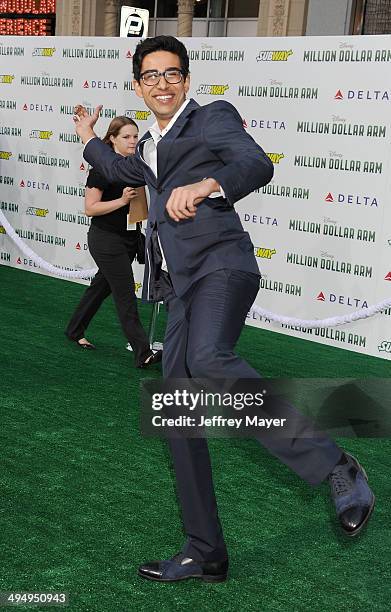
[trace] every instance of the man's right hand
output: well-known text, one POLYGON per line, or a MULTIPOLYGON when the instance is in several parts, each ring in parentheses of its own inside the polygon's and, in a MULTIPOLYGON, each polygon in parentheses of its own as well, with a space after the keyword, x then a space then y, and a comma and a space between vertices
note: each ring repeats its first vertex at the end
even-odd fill
POLYGON ((93 129, 99 117, 99 114, 102 108, 102 105, 97 106, 93 114, 89 115, 85 107, 81 105, 77 105, 74 109, 74 118, 76 132, 84 144, 93 137, 97 137, 93 129))

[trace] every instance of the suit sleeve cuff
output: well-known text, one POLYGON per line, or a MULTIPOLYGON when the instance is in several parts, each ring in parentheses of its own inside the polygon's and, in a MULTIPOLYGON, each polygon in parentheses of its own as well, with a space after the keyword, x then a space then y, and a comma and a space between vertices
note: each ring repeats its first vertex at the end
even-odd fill
POLYGON ((83 152, 84 154, 85 149, 88 144, 92 139, 97 138, 97 136, 93 136, 89 138, 84 145, 83 152))
MULTIPOLYGON (((213 192, 207 197, 212 198, 223 197, 225 200, 225 193, 223 189, 220 184, 219 191, 213 192)), ((204 180, 205 180, 210 177, 204 177, 203 181, 204 180)))

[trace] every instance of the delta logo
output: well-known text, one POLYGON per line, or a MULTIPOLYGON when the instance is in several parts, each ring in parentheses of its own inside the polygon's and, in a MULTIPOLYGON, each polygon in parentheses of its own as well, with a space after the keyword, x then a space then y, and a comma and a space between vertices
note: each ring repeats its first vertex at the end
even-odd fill
POLYGON ((250 127, 253 128, 267 129, 284 130, 286 129, 286 125, 284 120, 261 119, 251 119, 250 123, 250 127))
POLYGON ((1 83, 6 84, 12 84, 15 77, 15 75, 0 74, 0 85, 1 83))
POLYGON ((242 118, 242 123, 244 128, 247 129, 248 127, 248 125, 246 119, 242 118))
POLYGON ((131 51, 132 50, 128 50, 125 55, 125 58, 130 59, 132 59, 133 55, 131 51))
POLYGON ((5 160, 9 160, 12 156, 12 152, 4 151, 0 151, 0 159, 5 160))
POLYGON ((385 340, 383 340, 378 346, 378 351, 380 352, 384 352, 391 353, 391 341, 385 340))
POLYGON ((56 50, 55 48, 38 48, 38 47, 33 49, 32 54, 33 57, 53 57, 56 50))
POLYGON ((82 162, 80 165, 79 169, 81 170, 79 171, 84 171, 84 172, 88 170, 88 168, 86 168, 85 164, 82 162))
POLYGON ((80 242, 78 242, 75 247, 76 250, 81 251, 83 250, 86 251, 88 250, 88 246, 86 242, 85 244, 84 242, 83 247, 81 246, 80 242))
POLYGON ((40 104, 28 103, 30 104, 25 103, 22 108, 23 111, 45 112, 53 112, 53 106, 50 104, 40 104))
MULTIPOLYGON (((16 259, 16 263, 19 265, 23 265, 35 268, 39 268, 42 267, 37 264, 31 259, 23 258, 23 261, 20 256, 16 259)), ((58 267, 60 266, 55 266, 58 267)))
POLYGON ((42 130, 32 130, 30 133, 30 139, 35 139, 48 140, 52 137, 53 133, 52 131, 42 130))
POLYGON ((335 203, 351 205, 358 205, 372 207, 378 207, 379 203, 376 197, 367 195, 349 194, 345 194, 339 193, 335 196, 330 192, 328 192, 325 197, 324 201, 328 203, 335 203))
MULTIPOLYGON (((391 90, 347 90, 346 99, 350 100, 365 101, 391 101, 391 90)), ((339 88, 334 97, 335 100, 341 100, 345 99, 345 95, 343 93, 339 88)))
POLYGON ((125 110, 124 115, 129 118, 135 120, 147 120, 150 115, 151 115, 151 111, 141 110, 131 110, 127 109, 129 110, 125 110))
POLYGON ((389 281, 391 281, 391 272, 387 272, 389 273, 384 277, 384 280, 389 281))
POLYGON ((276 255, 276 249, 272 249, 263 247, 254 247, 254 253, 256 257, 270 260, 275 253, 276 255))
POLYGON ((40 217, 46 217, 49 212, 49 210, 47 209, 32 207, 33 206, 29 207, 28 207, 26 211, 26 215, 28 215, 40 217))
POLYGON ((324 302, 336 303, 356 308, 368 308, 368 304, 367 300, 363 300, 359 298, 355 298, 348 296, 343 295, 339 295, 332 293, 326 295, 322 290, 315 298, 317 301, 324 302))
POLYGON ((86 88, 99 89, 104 89, 117 90, 118 86, 117 82, 113 81, 101 81, 91 80, 90 83, 87 79, 83 84, 83 88, 88 89, 86 88))
POLYGON ((266 153, 266 154, 272 162, 274 164, 279 164, 282 159, 284 159, 284 154, 282 153, 266 153))
POLYGON ((260 51, 256 58, 256 62, 265 61, 288 61, 289 57, 293 54, 293 50, 268 50, 266 51, 260 51))
POLYGON ((18 185, 22 188, 27 188, 37 190, 45 191, 49 191, 49 185, 48 183, 35 181, 29 179, 25 181, 23 178, 18 185))
POLYGON ((228 84, 224 85, 212 84, 200 84, 197 89, 196 94, 219 95, 224 95, 227 90, 229 89, 229 85, 228 84))

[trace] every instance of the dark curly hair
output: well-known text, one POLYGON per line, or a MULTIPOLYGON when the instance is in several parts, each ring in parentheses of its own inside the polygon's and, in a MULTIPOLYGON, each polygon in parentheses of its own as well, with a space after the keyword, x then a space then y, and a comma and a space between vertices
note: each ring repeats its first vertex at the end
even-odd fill
POLYGON ((185 79, 189 72, 189 59, 186 47, 179 40, 172 36, 161 35, 152 38, 148 38, 138 43, 133 56, 133 71, 134 79, 140 83, 141 66, 144 57, 149 54, 158 51, 167 51, 175 54, 179 57, 181 67, 185 79))

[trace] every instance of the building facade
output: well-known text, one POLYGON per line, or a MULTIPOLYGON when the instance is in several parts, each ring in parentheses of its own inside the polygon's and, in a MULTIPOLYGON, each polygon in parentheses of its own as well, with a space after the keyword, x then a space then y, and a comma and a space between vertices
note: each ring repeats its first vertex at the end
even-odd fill
POLYGON ((386 34, 391 32, 391 0, 0 0, 0 35, 46 35, 97 36, 118 36, 121 7, 130 5, 149 10, 150 18, 149 36, 169 34, 180 36, 211 37, 295 36, 310 35, 386 34))
POLYGON ((366 33, 371 34, 391 33, 391 0, 181 0, 57 0, 56 35, 81 35, 114 36, 118 35, 120 10, 122 5, 130 5, 150 10, 150 23, 149 36, 164 34, 205 37, 210 36, 234 36, 238 37, 259 36, 341 35, 366 33))

